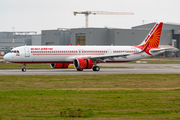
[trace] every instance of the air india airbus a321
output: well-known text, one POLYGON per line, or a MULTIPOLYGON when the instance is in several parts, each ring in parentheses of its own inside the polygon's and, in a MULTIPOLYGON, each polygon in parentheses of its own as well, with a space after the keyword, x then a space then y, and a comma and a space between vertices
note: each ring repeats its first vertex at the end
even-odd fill
POLYGON ((12 63, 19 63, 23 64, 22 72, 26 72, 26 64, 35 63, 50 63, 51 68, 68 68, 69 63, 70 64, 74 64, 74 67, 78 70, 76 71, 81 71, 84 69, 91 69, 94 71, 98 71, 100 70, 99 66, 96 65, 99 63, 115 63, 128 62, 137 60, 157 55, 165 51, 165 49, 159 47, 160 38, 163 24, 162 22, 160 23, 155 25, 141 44, 136 46, 25 46, 17 47, 13 49, 7 54, 4 57, 5 60, 12 63))

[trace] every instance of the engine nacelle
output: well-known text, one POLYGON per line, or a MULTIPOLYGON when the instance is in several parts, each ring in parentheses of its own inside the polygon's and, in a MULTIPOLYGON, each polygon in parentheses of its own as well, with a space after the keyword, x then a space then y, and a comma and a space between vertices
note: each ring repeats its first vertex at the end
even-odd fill
POLYGON ((67 63, 52 63, 50 64, 51 68, 58 69, 64 68, 68 68, 69 64, 67 63))
POLYGON ((93 66, 93 60, 91 59, 77 58, 73 61, 75 62, 73 63, 75 68, 78 69, 91 69, 93 66))

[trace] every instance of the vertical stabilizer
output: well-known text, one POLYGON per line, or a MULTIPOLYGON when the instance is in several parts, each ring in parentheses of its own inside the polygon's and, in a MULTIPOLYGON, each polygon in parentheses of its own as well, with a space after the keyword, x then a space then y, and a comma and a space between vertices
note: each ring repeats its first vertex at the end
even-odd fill
POLYGON ((159 46, 160 38, 163 25, 163 22, 159 22, 161 23, 155 25, 144 40, 140 45, 139 45, 135 47, 139 48, 148 54, 151 55, 149 52, 150 49, 154 48, 158 48, 159 46))

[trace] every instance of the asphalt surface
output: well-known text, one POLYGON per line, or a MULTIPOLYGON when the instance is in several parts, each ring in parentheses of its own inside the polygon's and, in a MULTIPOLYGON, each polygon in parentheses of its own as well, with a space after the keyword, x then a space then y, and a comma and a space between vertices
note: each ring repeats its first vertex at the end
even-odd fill
POLYGON ((100 63, 102 64, 98 64, 101 68, 101 66, 106 67, 123 67, 128 68, 143 69, 180 69, 180 64, 140 64, 134 63, 136 64, 128 63, 112 63, 114 64, 108 63, 100 63))
POLYGON ((147 69, 143 69, 137 68, 139 69, 134 68, 126 69, 128 68, 122 69, 110 69, 102 68, 101 70, 97 72, 93 71, 90 69, 82 71, 76 71, 76 69, 27 69, 26 72, 23 72, 19 69, 8 69, 0 70, 0 75, 90 75, 107 74, 180 74, 180 68, 163 68, 147 69))

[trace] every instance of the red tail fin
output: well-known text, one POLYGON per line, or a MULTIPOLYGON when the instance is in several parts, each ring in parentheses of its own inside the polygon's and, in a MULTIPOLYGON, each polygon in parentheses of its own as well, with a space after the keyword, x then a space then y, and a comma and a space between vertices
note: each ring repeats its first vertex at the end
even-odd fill
POLYGON ((135 47, 139 48, 148 54, 151 55, 149 52, 150 49, 154 48, 158 48, 159 46, 160 38, 163 24, 162 22, 160 23, 155 25, 153 28, 142 43, 138 46, 135 47))

